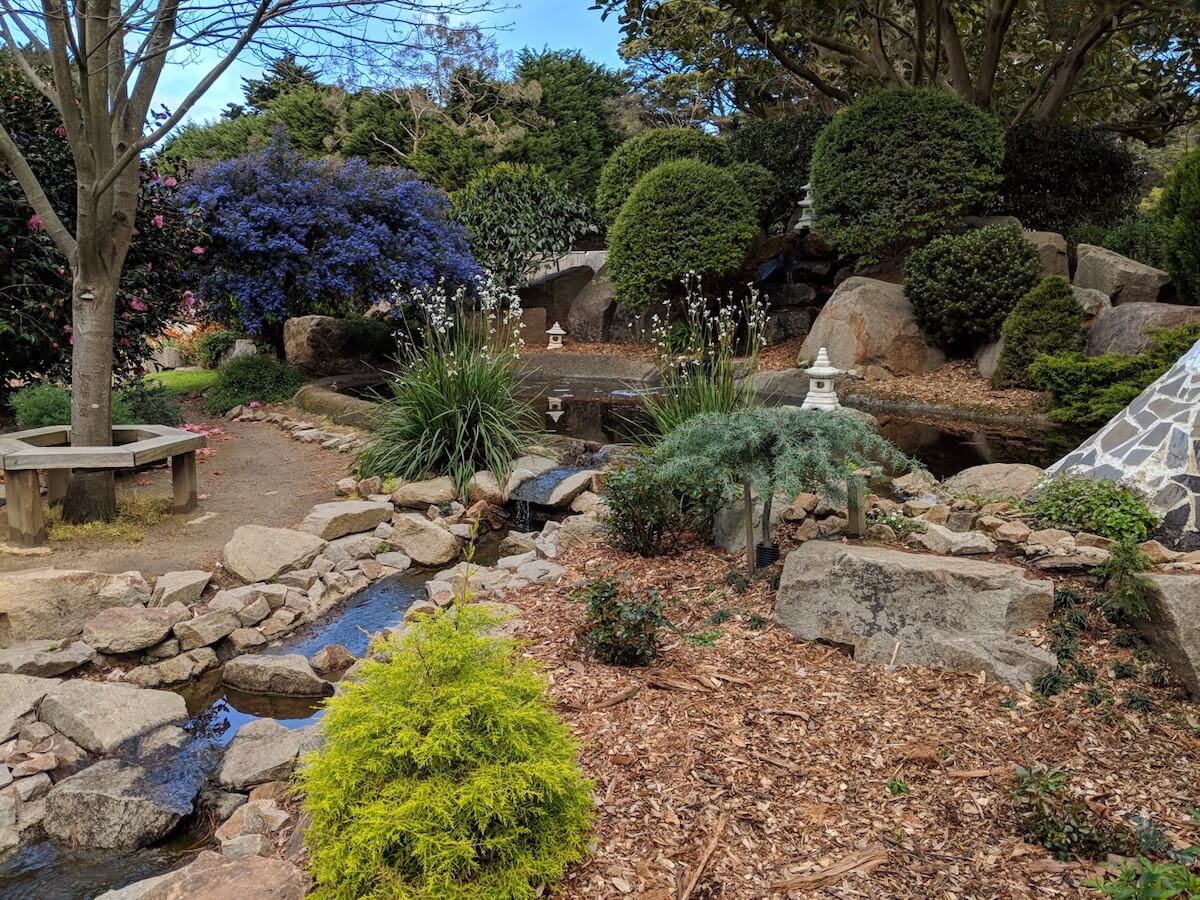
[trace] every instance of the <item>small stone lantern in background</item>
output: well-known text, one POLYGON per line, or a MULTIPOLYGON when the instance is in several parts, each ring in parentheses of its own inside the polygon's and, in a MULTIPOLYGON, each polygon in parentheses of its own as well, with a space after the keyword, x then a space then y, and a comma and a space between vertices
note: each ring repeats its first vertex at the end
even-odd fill
POLYGON ((567 334, 557 321, 545 332, 549 337, 547 349, 552 350, 559 350, 563 349, 563 337, 567 334))
POLYGON ((798 204, 800 212, 799 217, 793 229, 799 231, 806 229, 811 230, 814 224, 813 204, 812 195, 812 187, 811 182, 801 186, 804 193, 798 204))
POLYGON ((810 378, 808 392, 800 408, 804 409, 819 409, 832 410, 841 408, 832 379, 844 373, 831 365, 826 348, 822 347, 819 351, 814 365, 804 371, 810 378))

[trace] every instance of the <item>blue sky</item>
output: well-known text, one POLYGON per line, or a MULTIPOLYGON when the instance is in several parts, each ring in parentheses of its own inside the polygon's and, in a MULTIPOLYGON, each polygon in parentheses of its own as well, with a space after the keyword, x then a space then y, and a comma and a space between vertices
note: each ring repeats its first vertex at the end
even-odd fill
MULTIPOLYGON (((494 32, 502 51, 514 51, 525 47, 578 50, 591 59, 616 67, 621 64, 617 51, 619 32, 615 16, 602 22, 599 12, 591 10, 592 0, 512 0, 510 9, 494 14, 479 24, 509 27, 494 32)), ((248 53, 232 65, 191 111, 187 121, 204 121, 215 117, 228 103, 242 101, 242 76, 258 76, 262 66, 248 53)), ((171 108, 182 99, 211 63, 209 58, 193 64, 173 64, 164 69, 157 100, 171 108)))

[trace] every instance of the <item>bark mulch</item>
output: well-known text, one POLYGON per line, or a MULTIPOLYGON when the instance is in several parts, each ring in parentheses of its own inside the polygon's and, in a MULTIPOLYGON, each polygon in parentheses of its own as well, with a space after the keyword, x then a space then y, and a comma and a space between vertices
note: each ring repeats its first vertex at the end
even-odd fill
POLYGON ((883 381, 859 382, 852 386, 851 393, 895 400, 912 400, 927 405, 984 410, 1017 415, 1021 415, 1044 412, 1046 405, 1046 395, 1036 391, 1021 389, 994 389, 989 380, 981 376, 971 361, 950 361, 933 372, 919 375, 897 377, 883 381))
MULTIPOLYGON (((582 760, 600 799, 593 856, 570 871, 562 893, 567 898, 634 897, 656 900, 788 897, 1095 897, 1082 883, 1097 873, 1093 863, 1061 862, 1020 838, 1010 795, 1014 765, 1059 764, 1070 773, 1072 789, 1114 817, 1151 816, 1181 846, 1200 841, 1188 815, 1200 802, 1200 709, 1186 702, 1179 688, 1143 688, 1155 701, 1157 712, 1104 714, 1082 703, 1082 686, 1048 700, 964 675, 919 668, 895 669, 858 663, 831 647, 798 641, 768 623, 774 594, 769 580, 726 584, 739 560, 712 548, 694 547, 670 558, 639 559, 605 547, 583 547, 560 559, 569 572, 558 587, 534 586, 504 599, 521 608, 528 653, 543 663, 552 682, 550 694, 582 742, 582 760), (573 639, 584 609, 570 594, 585 578, 616 573, 638 588, 656 587, 668 601, 668 616, 691 640, 671 632, 660 660, 643 670, 606 666, 584 656, 573 639), (710 624, 719 609, 733 613, 728 622, 710 624)), ((1094 639, 1080 656, 1097 668, 1131 654, 1094 639)))

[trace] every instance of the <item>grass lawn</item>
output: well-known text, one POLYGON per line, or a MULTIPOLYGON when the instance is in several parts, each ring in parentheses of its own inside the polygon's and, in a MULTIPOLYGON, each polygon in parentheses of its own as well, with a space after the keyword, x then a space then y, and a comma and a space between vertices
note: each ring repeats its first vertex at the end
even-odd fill
POLYGON ((218 372, 214 369, 187 369, 185 370, 171 370, 152 373, 145 376, 144 380, 152 384, 160 384, 172 392, 182 394, 205 390, 215 382, 218 372))

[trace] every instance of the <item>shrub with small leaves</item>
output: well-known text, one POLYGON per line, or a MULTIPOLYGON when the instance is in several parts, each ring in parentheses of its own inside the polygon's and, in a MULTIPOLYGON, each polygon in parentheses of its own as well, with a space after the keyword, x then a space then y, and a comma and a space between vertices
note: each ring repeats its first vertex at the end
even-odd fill
POLYGON ((253 402, 268 403, 289 400, 307 380, 301 373, 286 363, 261 354, 251 354, 237 357, 222 364, 216 381, 206 394, 205 411, 211 414, 221 414, 236 406, 253 402))
POLYGON ((925 333, 952 352, 967 353, 982 343, 993 340, 1000 335, 1002 325, 1018 303, 1037 283, 1041 269, 1036 249, 1015 228, 996 225, 938 238, 910 255, 904 265, 905 296, 911 301, 918 324, 925 333))
POLYGON ((768 211, 773 220, 783 225, 804 195, 804 187, 810 176, 810 162, 817 138, 830 120, 828 114, 814 110, 803 110, 787 114, 740 120, 727 139, 735 161, 759 164, 777 179, 777 190, 768 211))
POLYGON ((1133 490, 1118 483, 1106 480, 1094 480, 1061 474, 1036 490, 1029 509, 1043 526, 1091 532, 1117 541, 1126 540, 1143 541, 1159 521, 1141 497, 1133 490))
POLYGON ((653 591, 629 595, 615 578, 601 578, 590 582, 573 594, 574 598, 586 603, 586 621, 579 631, 579 639, 587 651, 606 664, 628 666, 647 666, 657 656, 659 648, 658 630, 666 624, 660 597, 653 591))
POLYGON ((194 350, 197 361, 202 367, 212 369, 218 367, 222 360, 233 348, 237 339, 237 333, 230 330, 216 330, 203 332, 194 342, 194 350))
POLYGON ((1086 803, 1069 795, 1067 791, 1067 774, 1060 768, 1036 766, 1029 769, 1017 767, 1012 795, 1020 829, 1032 841, 1046 848, 1062 861, 1075 858, 1098 859, 1111 852, 1127 851, 1132 842, 1132 835, 1126 826, 1110 821, 1098 814, 1086 803))
POLYGON ((497 619, 476 606, 464 604, 411 624, 403 638, 389 640, 380 649, 389 661, 367 661, 359 678, 344 683, 328 702, 321 726, 326 738, 320 750, 304 758, 297 778, 311 822, 305 833, 317 900, 399 897, 421 900, 529 900, 551 892, 567 866, 584 856, 594 809, 592 786, 579 769, 576 744, 566 724, 552 712, 545 697, 546 680, 510 639, 490 636, 497 619))
POLYGON ((1003 343, 996 371, 992 380, 994 387, 1034 387, 1027 370, 1038 356, 1045 353, 1080 351, 1084 348, 1083 310, 1067 280, 1061 276, 1052 276, 1045 279, 1023 296, 1004 321, 1001 332, 1003 343))

